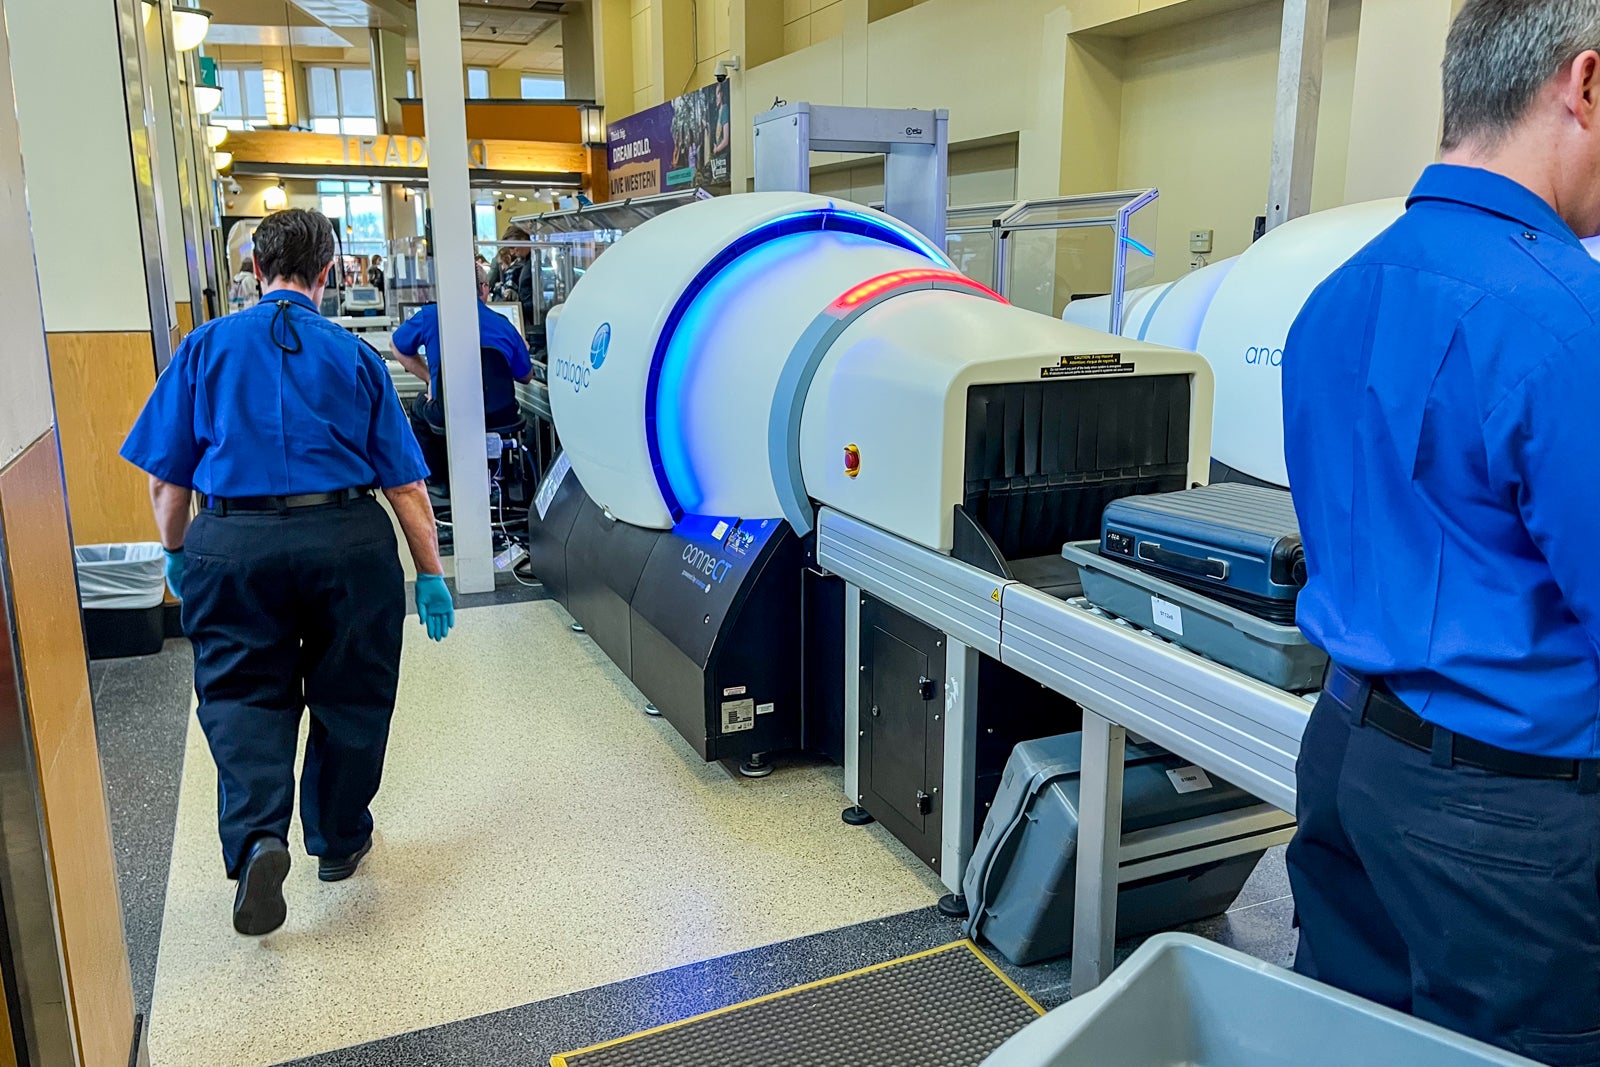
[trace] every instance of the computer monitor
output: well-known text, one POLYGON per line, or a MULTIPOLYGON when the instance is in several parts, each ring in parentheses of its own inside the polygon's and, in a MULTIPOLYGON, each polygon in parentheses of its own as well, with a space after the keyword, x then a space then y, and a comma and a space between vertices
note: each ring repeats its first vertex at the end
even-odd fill
POLYGON ((519 302, 491 302, 486 306, 506 318, 515 328, 520 336, 525 336, 522 315, 522 308, 519 302))

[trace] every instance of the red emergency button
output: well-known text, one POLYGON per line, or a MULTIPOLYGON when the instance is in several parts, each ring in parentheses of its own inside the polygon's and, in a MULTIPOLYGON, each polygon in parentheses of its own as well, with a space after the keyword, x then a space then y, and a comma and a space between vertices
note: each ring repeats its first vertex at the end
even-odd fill
POLYGON ((860 450, 855 444, 850 444, 844 447, 844 471, 848 477, 853 478, 858 477, 860 470, 860 450))

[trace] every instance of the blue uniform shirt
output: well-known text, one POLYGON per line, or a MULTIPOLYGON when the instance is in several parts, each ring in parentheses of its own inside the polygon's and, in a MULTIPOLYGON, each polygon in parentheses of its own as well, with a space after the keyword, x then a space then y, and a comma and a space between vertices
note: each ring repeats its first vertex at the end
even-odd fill
POLYGON ((1457 733, 1512 750, 1555 757, 1600 758, 1600 493, 1600 268, 1553 209, 1528 189, 1487 171, 1438 164, 1424 173, 1400 219, 1316 290, 1290 332, 1284 360, 1285 455, 1309 563, 1309 582, 1299 601, 1299 624, 1308 637, 1346 667, 1381 677, 1420 715, 1457 733))
POLYGON ((121 450, 122 457, 163 481, 220 497, 297 495, 371 486, 390 488, 422 480, 429 472, 381 357, 352 334, 322 318, 307 297, 283 290, 266 293, 255 307, 209 322, 190 333, 161 377, 121 450))
MULTIPOLYGON (((531 356, 526 342, 509 320, 480 301, 477 305, 481 347, 496 349, 503 354, 514 378, 526 378, 532 371, 531 356)), ((437 305, 429 304, 420 308, 393 334, 392 343, 395 350, 408 356, 415 355, 419 348, 425 349, 429 373, 436 381, 440 374, 440 337, 437 305)))

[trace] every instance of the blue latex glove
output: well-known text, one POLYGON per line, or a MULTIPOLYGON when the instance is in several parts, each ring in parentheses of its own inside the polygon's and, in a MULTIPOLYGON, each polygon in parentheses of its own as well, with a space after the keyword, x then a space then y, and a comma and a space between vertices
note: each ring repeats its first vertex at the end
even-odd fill
POLYGON ((170 550, 164 548, 165 560, 165 573, 167 587, 173 596, 181 600, 182 596, 181 587, 185 570, 186 560, 184 549, 170 550))
POLYGON ((454 626, 455 612, 452 598, 442 575, 419 574, 416 583, 416 602, 421 623, 426 627, 429 637, 436 642, 443 640, 454 626))

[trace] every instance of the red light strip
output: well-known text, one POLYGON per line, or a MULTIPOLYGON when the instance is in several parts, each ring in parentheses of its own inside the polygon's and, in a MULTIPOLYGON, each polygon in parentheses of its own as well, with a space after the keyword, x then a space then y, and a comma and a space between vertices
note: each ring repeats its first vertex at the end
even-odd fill
POLYGON ((833 303, 832 308, 838 310, 851 310, 894 289, 931 282, 940 282, 958 286, 987 296, 1002 303, 1008 303, 1005 299, 987 287, 955 271, 930 268, 916 268, 890 272, 873 278, 859 284, 842 295, 833 303))

